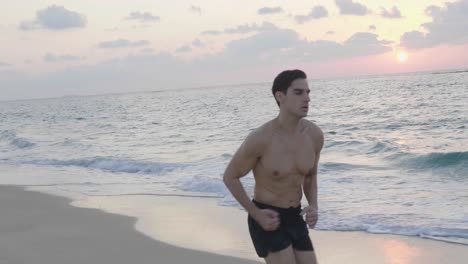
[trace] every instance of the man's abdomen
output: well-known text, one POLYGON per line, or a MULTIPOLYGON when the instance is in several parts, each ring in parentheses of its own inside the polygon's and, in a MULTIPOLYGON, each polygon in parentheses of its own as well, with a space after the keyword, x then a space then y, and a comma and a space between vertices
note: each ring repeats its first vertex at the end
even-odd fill
POLYGON ((288 185, 284 186, 270 186, 260 183, 256 182, 254 193, 254 199, 262 203, 267 204, 278 207, 284 208, 295 207, 299 205, 302 198, 302 187, 300 184, 297 186, 292 186, 288 185))

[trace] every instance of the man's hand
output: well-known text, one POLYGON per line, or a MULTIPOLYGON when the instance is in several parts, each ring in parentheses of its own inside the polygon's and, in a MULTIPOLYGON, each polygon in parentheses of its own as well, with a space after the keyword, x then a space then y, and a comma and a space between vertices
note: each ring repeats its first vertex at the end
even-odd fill
POLYGON ((309 228, 313 229, 315 226, 318 220, 318 212, 316 209, 309 205, 302 210, 301 214, 303 217, 304 213, 306 215, 306 219, 305 220, 309 228))
POLYGON ((269 209, 260 209, 252 216, 260 225, 265 231, 272 231, 276 230, 279 226, 280 222, 279 213, 273 210, 269 209))

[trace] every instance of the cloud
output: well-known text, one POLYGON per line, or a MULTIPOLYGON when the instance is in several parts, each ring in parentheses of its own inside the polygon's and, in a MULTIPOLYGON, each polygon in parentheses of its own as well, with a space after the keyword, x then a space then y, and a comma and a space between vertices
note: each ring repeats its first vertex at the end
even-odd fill
POLYGON ((68 10, 62 6, 53 5, 42 10, 36 11, 36 19, 32 21, 24 21, 20 23, 20 29, 26 31, 38 29, 43 28, 43 29, 58 30, 64 30, 72 28, 78 28, 85 27, 87 21, 85 16, 76 12, 68 10))
POLYGON ((292 47, 295 43, 299 43, 299 39, 298 35, 295 31, 287 29, 281 29, 275 28, 270 30, 261 32, 253 36, 246 38, 232 41, 226 45, 226 54, 230 54, 236 56, 248 56, 257 55, 286 48, 292 47))
POLYGON ((151 22, 159 22, 161 17, 153 15, 149 12, 142 12, 136 11, 138 12, 133 12, 128 15, 130 16, 123 18, 126 20, 136 20, 142 23, 151 22))
POLYGON ((50 53, 46 53, 43 57, 43 61, 46 62, 58 62, 73 61, 77 61, 85 59, 84 57, 79 57, 67 54, 59 55, 55 55, 50 53))
POLYGON ((275 14, 284 12, 284 11, 281 7, 277 6, 278 7, 263 7, 259 9, 258 9, 257 13, 261 15, 275 14))
POLYGON ((268 22, 265 22, 260 25, 257 25, 256 23, 240 25, 234 28, 228 28, 224 30, 224 33, 229 34, 244 34, 254 32, 259 32, 272 29, 276 27, 272 24, 268 22))
POLYGON ((369 30, 373 30, 372 31, 376 30, 376 26, 374 25, 369 25, 369 30))
POLYGON ((189 8, 189 11, 193 13, 195 13, 199 15, 203 14, 202 13, 202 11, 200 7, 198 6, 191 5, 189 8))
POLYGON ((405 32, 400 39, 400 45, 407 48, 413 49, 426 48, 435 45, 435 43, 431 43, 426 37, 424 33, 419 31, 412 31, 410 32, 405 32))
POLYGON ((425 14, 428 16, 436 17, 441 15, 443 14, 442 10, 443 9, 439 7, 434 5, 430 5, 432 6, 428 6, 425 10, 425 14))
POLYGON ((351 36, 348 40, 344 42, 344 47, 349 50, 353 50, 352 55, 366 55, 382 53, 392 49, 386 46, 393 43, 390 41, 382 40, 378 40, 376 34, 365 32, 359 32, 351 36), (361 49, 360 46, 365 47, 366 50, 361 49))
POLYGON ((293 18, 295 19, 297 23, 302 24, 313 19, 318 19, 323 18, 328 16, 328 12, 326 8, 322 6, 316 6, 306 15, 297 15, 293 18))
POLYGON ((135 42, 125 39, 119 39, 112 41, 108 41, 102 42, 98 44, 99 47, 105 49, 121 48, 132 47, 149 45, 151 43, 147 40, 133 41, 135 42))
POLYGON ((0 61, 0 67, 6 67, 11 66, 11 65, 5 62, 0 61))
POLYGON ((381 7, 381 16, 385 18, 389 18, 393 19, 398 18, 402 18, 402 16, 400 10, 395 6, 394 5, 390 11, 386 9, 383 7, 381 7))
POLYGON ((189 52, 193 49, 189 46, 187 45, 183 45, 185 46, 182 46, 176 49, 177 54, 178 53, 182 53, 189 52))
POLYGON ((4 71, 0 71, 0 87, 2 87, 2 93, 0 93, 0 100, 24 99, 26 94, 28 98, 38 98, 68 95, 80 95, 102 93, 106 93, 125 92, 139 90, 160 90, 168 87, 173 88, 181 88, 189 86, 196 76, 192 75, 193 69, 188 69, 185 62, 167 53, 160 53, 156 55, 152 54, 142 54, 109 60, 95 65, 75 66, 55 72, 39 75, 27 74, 22 72, 4 71), (182 72, 185 78, 180 78, 182 72))
POLYGON ((352 0, 335 0, 335 2, 338 7, 340 11, 340 14, 347 15, 352 15, 363 16, 370 13, 370 10, 365 6, 361 4, 353 2, 352 0))
POLYGON ((222 34, 222 32, 221 31, 213 30, 206 30, 208 31, 204 31, 199 34, 202 35, 210 35, 217 36, 222 34))
POLYGON ((202 35, 213 35, 215 36, 223 34, 245 34, 255 32, 259 32, 272 29, 276 27, 272 24, 268 22, 263 22, 260 26, 256 23, 248 24, 248 23, 236 26, 236 27, 231 28, 227 28, 222 31, 214 30, 208 30, 201 33, 199 34, 202 35))
MULTIPOLYGON (((32 97, 60 96, 70 94, 83 94, 108 93, 194 87, 201 85, 212 85, 229 82, 237 82, 240 75, 235 76, 235 72, 243 72, 262 67, 284 67, 290 65, 361 56, 366 56, 386 52, 392 50, 387 46, 390 42, 383 40, 379 40, 376 34, 358 32, 344 42, 338 42, 322 40, 310 41, 302 38, 295 30, 280 28, 270 23, 270 26, 258 32, 229 42, 224 50, 188 60, 177 56, 181 52, 187 51, 191 48, 187 46, 180 47, 179 52, 172 54, 163 51, 157 54, 140 52, 135 55, 110 60, 93 65, 75 66, 57 72, 40 75, 12 74, 0 73, 0 87, 9 87, 0 94, 1 99, 24 98, 25 93, 32 97), (185 78, 180 78, 182 72, 185 78)), ((253 79, 244 79, 245 82, 253 79)))
POLYGON ((331 35, 335 34, 335 32, 330 30, 331 31, 327 31, 326 33, 327 35, 331 35))
POLYGON ((461 44, 468 43, 468 0, 462 0, 452 3, 445 3, 445 7, 430 6, 425 9, 426 14, 432 17, 432 22, 427 23, 420 25, 425 29, 426 33, 419 31, 413 31, 404 33, 400 40, 400 45, 409 49, 417 49, 433 47, 442 44, 461 44))
POLYGON ((140 51, 142 53, 153 53, 154 51, 154 49, 152 48, 145 48, 140 51))
POLYGON ((198 60, 197 64, 209 69, 221 70, 227 66, 226 70, 257 66, 262 68, 262 65, 280 65, 284 63, 303 62, 316 62, 334 59, 341 59, 351 57, 372 55, 392 51, 388 45, 392 42, 378 39, 376 34, 361 32, 356 33, 346 41, 342 43, 324 40, 310 41, 300 38, 297 32, 289 29, 282 29, 277 27, 273 27, 266 30, 261 31, 251 36, 229 42, 224 50, 220 53, 198 60))
POLYGON ((202 41, 197 38, 198 39, 196 39, 192 41, 192 45, 196 47, 203 47, 205 45, 202 41))

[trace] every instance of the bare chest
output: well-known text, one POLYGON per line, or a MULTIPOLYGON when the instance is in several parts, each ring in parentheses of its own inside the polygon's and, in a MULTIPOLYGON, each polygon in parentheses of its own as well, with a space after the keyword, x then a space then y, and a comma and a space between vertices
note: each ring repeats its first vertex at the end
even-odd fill
POLYGON ((314 165, 315 161, 314 143, 308 136, 301 136, 293 139, 273 138, 269 147, 265 152, 261 159, 264 171, 269 176, 280 179, 291 175, 304 176, 310 173, 314 165))

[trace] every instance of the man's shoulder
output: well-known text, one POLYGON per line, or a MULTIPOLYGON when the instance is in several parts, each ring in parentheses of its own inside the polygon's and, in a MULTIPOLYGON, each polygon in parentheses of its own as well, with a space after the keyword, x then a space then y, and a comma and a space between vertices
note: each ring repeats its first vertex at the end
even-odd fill
POLYGON ((269 142, 268 131, 268 123, 265 123, 265 124, 259 127, 252 130, 251 131, 242 143, 241 148, 244 152, 244 154, 248 153, 250 155, 261 156, 263 152, 268 146, 269 142))
POLYGON ((268 138, 271 134, 272 129, 271 128, 271 121, 269 121, 258 127, 254 129, 249 133, 248 138, 252 139, 256 141, 264 141, 268 139, 268 138))
POLYGON ((319 145, 323 145, 324 137, 323 132, 320 127, 313 122, 305 119, 303 119, 306 127, 308 128, 307 130, 309 135, 314 141, 319 142, 319 145))
POLYGON ((308 129, 307 130, 311 136, 314 136, 323 137, 323 133, 320 127, 313 122, 305 119, 303 119, 303 121, 305 125, 308 129))

